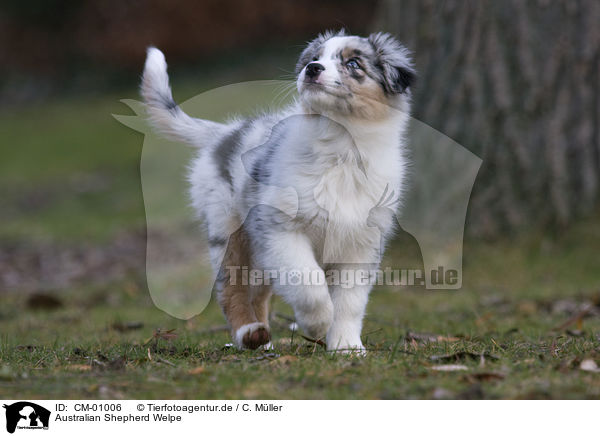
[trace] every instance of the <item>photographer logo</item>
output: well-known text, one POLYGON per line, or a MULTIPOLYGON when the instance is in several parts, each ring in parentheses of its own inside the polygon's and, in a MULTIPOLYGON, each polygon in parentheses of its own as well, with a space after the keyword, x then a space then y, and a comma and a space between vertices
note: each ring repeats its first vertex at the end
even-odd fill
POLYGON ((23 429, 32 430, 41 429, 48 430, 49 422, 51 412, 43 407, 31 402, 22 401, 8 405, 4 405, 6 417, 6 429, 10 434, 14 433, 16 429, 22 430, 23 429))

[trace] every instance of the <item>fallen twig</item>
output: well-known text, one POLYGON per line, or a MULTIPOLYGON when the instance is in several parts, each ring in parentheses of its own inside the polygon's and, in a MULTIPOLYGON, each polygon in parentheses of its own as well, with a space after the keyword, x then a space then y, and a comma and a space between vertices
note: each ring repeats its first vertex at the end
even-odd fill
POLYGON ((163 363, 173 367, 176 367, 176 365, 169 361, 155 354, 153 360, 150 350, 150 348, 148 348, 147 351, 149 360, 152 361, 154 360, 159 363, 163 363))
POLYGON ((591 306, 587 305, 587 306, 560 325, 552 329, 554 331, 561 331, 567 327, 573 324, 577 323, 577 329, 580 330, 582 329, 581 326, 583 318, 590 313, 591 306))
POLYGON ((314 339, 301 334, 300 335, 301 337, 310 342, 323 347, 326 347, 326 343, 320 339, 314 339))

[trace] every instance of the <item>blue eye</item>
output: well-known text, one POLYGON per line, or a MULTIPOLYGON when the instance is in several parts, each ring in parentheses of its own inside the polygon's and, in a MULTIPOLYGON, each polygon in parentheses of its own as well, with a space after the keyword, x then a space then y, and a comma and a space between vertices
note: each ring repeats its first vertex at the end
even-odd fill
POLYGON ((361 68, 357 61, 354 59, 350 59, 346 64, 347 67, 353 69, 359 69, 361 68))

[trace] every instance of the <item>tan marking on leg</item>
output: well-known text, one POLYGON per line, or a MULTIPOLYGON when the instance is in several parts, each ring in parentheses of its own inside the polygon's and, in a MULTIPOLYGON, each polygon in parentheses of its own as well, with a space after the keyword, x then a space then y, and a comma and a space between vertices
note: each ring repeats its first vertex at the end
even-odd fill
POLYGON ((272 293, 270 286, 261 286, 260 289, 256 289, 252 299, 252 303, 257 319, 261 322, 267 325, 269 324, 269 311, 270 301, 272 293))
POLYGON ((260 312, 260 319, 256 315, 249 286, 243 284, 241 273, 241 267, 252 268, 248 237, 245 230, 241 228, 230 236, 222 267, 225 272, 223 289, 219 294, 219 302, 232 330, 232 336, 238 346, 253 349, 270 342, 270 334, 267 321, 263 321, 264 310, 260 312), (228 267, 239 267, 235 283, 231 281, 228 267), (246 328, 243 336, 239 339, 238 330, 250 324, 255 324, 250 328, 246 328))

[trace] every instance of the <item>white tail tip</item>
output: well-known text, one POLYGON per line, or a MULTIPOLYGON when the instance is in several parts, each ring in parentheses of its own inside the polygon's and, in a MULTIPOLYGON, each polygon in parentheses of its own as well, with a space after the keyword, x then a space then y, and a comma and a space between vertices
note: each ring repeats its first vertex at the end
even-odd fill
POLYGON ((145 70, 151 72, 159 72, 166 71, 167 66, 164 54, 158 49, 154 47, 148 47, 147 52, 147 56, 145 64, 145 70))

